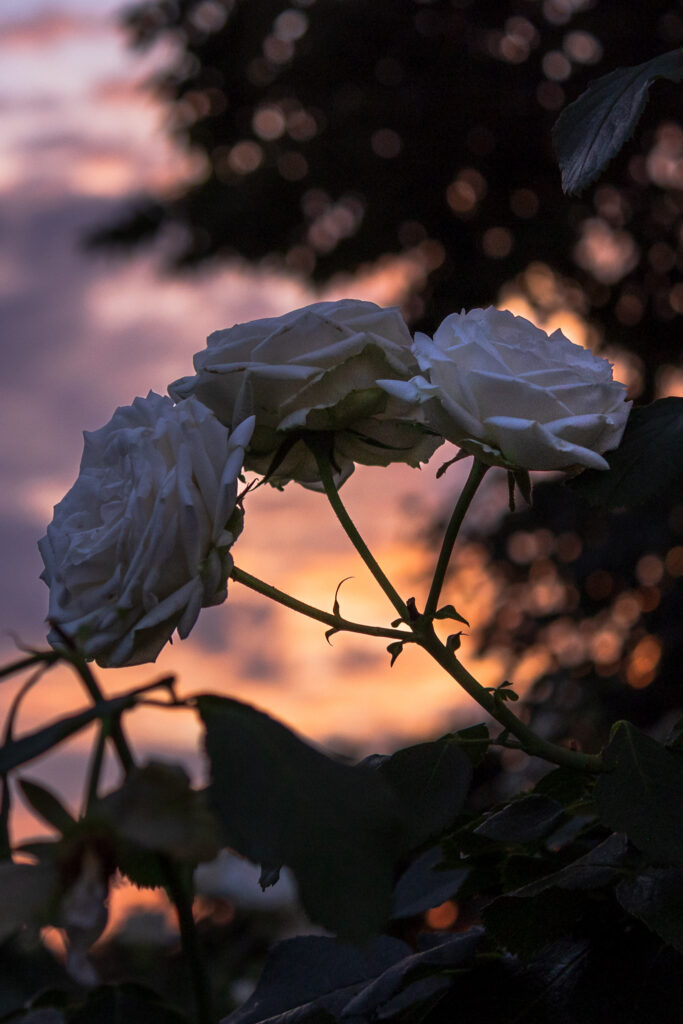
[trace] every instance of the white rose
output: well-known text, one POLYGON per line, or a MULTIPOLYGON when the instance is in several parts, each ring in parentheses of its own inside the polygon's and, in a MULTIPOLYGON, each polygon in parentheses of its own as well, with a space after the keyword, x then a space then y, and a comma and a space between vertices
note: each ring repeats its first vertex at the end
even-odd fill
POLYGON ((415 466, 428 458, 443 439, 433 437, 417 424, 401 417, 406 411, 402 403, 377 386, 378 377, 407 381, 419 369, 411 350, 411 336, 397 308, 382 309, 371 302, 348 300, 317 303, 275 318, 261 319, 212 333, 208 339, 208 347, 193 358, 197 375, 180 379, 169 386, 169 392, 176 400, 193 394, 229 426, 253 414, 257 422, 246 456, 245 467, 265 475, 282 455, 269 480, 278 487, 292 479, 315 489, 321 489, 315 459, 301 437, 315 433, 328 435, 339 484, 353 472, 354 464, 385 465, 398 460, 415 466))
MULTIPOLYGON (((131 406, 118 408, 109 423, 97 431, 84 433, 85 444, 78 480, 54 510, 54 518, 39 546, 45 567, 42 577, 50 588, 48 619, 77 642, 86 655, 106 667, 153 661, 176 628, 183 639, 191 630, 202 607, 221 603, 227 595, 227 578, 233 565, 230 548, 241 530, 241 513, 236 509, 237 479, 254 421, 243 422, 230 434, 202 404, 192 398, 175 406, 168 398, 150 392, 146 398, 136 398, 131 406)), ((53 628, 48 638, 53 647, 64 645, 58 631, 53 628)))
POLYGON ((625 400, 625 386, 613 380, 610 362, 569 341, 559 330, 549 336, 524 318, 489 307, 447 316, 431 340, 426 335, 416 334, 414 349, 422 373, 409 382, 379 381, 390 394, 423 407, 427 423, 461 448, 488 463, 531 470, 554 470, 574 467, 609 468, 601 454, 618 446, 628 418, 631 402, 625 400))

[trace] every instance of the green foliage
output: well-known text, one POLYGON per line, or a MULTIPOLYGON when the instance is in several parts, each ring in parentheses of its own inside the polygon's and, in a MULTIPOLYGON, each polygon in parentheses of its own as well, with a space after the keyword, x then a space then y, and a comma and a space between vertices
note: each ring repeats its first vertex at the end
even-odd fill
POLYGON ((562 172, 562 186, 566 193, 578 193, 595 179, 633 133, 646 104, 650 86, 656 79, 663 78, 679 83, 683 77, 683 53, 679 48, 634 67, 619 68, 592 83, 586 92, 564 109, 553 130, 553 140, 562 172))

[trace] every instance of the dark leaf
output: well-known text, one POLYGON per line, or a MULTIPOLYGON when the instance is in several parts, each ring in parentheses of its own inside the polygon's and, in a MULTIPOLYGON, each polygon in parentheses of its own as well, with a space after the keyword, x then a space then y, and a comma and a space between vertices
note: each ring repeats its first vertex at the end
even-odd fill
MULTIPOLYGON (((344 1017, 368 1021, 390 1015, 385 1012, 387 1005, 402 991, 407 995, 406 984, 418 975, 424 977, 425 973, 439 974, 439 968, 451 972, 471 960, 482 938, 483 932, 477 927, 456 936, 448 935, 442 942, 423 951, 407 957, 386 969, 381 975, 366 986, 347 1004, 344 1010, 344 1017)), ((445 974, 440 980, 443 987, 450 986, 450 978, 445 974)), ((413 991, 412 996, 422 999, 425 993, 413 991)), ((428 995, 433 994, 433 987, 428 995)))
POLYGON ((669 749, 681 752, 683 753, 683 718, 676 721, 672 727, 666 741, 666 745, 669 749))
POLYGON ((242 1007, 225 1019, 224 1024, 255 1024, 267 1020, 274 1023, 281 1020, 293 1024, 326 1014, 337 1019, 349 1001, 361 988, 393 965, 409 956, 410 948, 403 942, 383 936, 372 941, 365 950, 326 937, 306 936, 280 942, 270 952, 255 991, 242 1007))
POLYGON ((683 55, 676 49, 634 67, 619 68, 595 81, 580 97, 564 109, 553 128, 553 141, 562 173, 562 187, 567 194, 578 193, 589 184, 618 152, 633 132, 646 104, 649 88, 655 79, 664 78, 677 82, 683 78, 683 55))
POLYGON ((563 937, 585 910, 585 902, 577 897, 576 893, 558 889, 549 889, 534 896, 524 896, 525 889, 503 896, 493 901, 482 913, 487 930, 504 948, 526 959, 547 945, 563 937))
POLYGON ((535 842, 550 834, 564 815, 564 810, 558 802, 541 794, 529 794, 511 802, 501 810, 488 816, 473 832, 493 840, 509 843, 530 843, 535 842))
POLYGON ((47 861, 36 864, 17 863, 6 861, 0 864, 0 943, 24 926, 39 927, 48 924, 58 890, 58 878, 53 864, 47 861))
POLYGON ((275 885, 279 881, 281 872, 281 867, 269 867, 263 866, 261 872, 259 879, 259 884, 263 892, 268 888, 275 885))
POLYGON ((470 872, 468 867, 456 869, 437 870, 443 859, 441 848, 437 846, 426 851, 412 863, 399 879, 395 887, 391 917, 395 919, 410 917, 421 914, 453 897, 460 885, 470 872))
POLYGON ((83 1005, 69 1013, 68 1018, 69 1024, 153 1024, 189 1024, 187 1017, 175 1008, 165 1003, 157 993, 146 987, 132 983, 125 983, 120 985, 105 985, 91 991, 83 1005))
POLYGON ((46 822, 62 834, 68 833, 76 825, 76 821, 55 795, 47 789, 40 785, 27 779, 20 779, 19 785, 26 800, 35 812, 46 822))
POLYGON ((600 818, 609 827, 625 833, 634 845, 658 862, 683 866, 683 756, 667 749, 626 722, 620 722, 614 727, 611 739, 603 754, 605 770, 598 778, 595 788, 595 798, 600 818))
POLYGON ((679 952, 683 952, 683 869, 652 867, 634 877, 623 879, 616 888, 617 898, 626 911, 637 917, 669 944, 675 947, 679 952))
POLYGON ((455 653, 459 649, 461 645, 461 641, 462 631, 449 635, 447 639, 446 644, 447 650, 451 653, 455 653))
POLYGON ((656 400, 650 404, 632 410, 620 445, 617 449, 603 454, 611 469, 604 471, 587 469, 569 481, 566 485, 593 505, 613 508, 638 505, 662 493, 679 479, 683 473, 683 398, 671 397, 656 400))
POLYGON ((561 938, 591 905, 580 894, 612 883, 624 872, 622 866, 627 856, 627 843, 624 836, 613 835, 582 857, 560 870, 528 884, 495 900, 486 909, 483 916, 487 928, 508 950, 527 958, 548 944, 561 938))
POLYGON ((363 939, 380 929, 390 910, 394 863, 401 850, 400 804, 380 773, 364 766, 352 767, 332 760, 308 745, 272 718, 243 703, 211 696, 201 696, 197 703, 206 728, 206 749, 211 765, 210 798, 222 824, 226 843, 256 863, 288 865, 296 876, 303 904, 312 919, 348 938, 363 939))
POLYGON ((454 619, 468 626, 471 624, 461 615, 457 611, 453 605, 447 605, 438 610, 434 615, 434 618, 439 620, 448 619, 454 619))
POLYGON ((544 892, 551 888, 557 888, 565 890, 587 890, 599 888, 612 883, 621 875, 629 854, 626 837, 617 833, 609 837, 586 854, 557 871, 527 885, 516 891, 515 896, 532 897, 544 892))
POLYGON ((378 774, 388 781, 400 799, 403 810, 406 849, 415 848, 437 837, 454 825, 469 790, 472 778, 472 763, 452 735, 447 735, 436 741, 420 744, 399 750, 377 767, 378 774))
POLYGON ((391 654, 390 667, 394 667, 393 666, 396 660, 403 650, 403 641, 396 641, 389 644, 387 648, 387 652, 391 654))
POLYGON ((479 764, 483 759, 488 751, 490 740, 490 736, 488 728, 483 722, 476 725, 459 730, 453 735, 453 739, 467 755, 475 766, 479 764))
POLYGON ((145 850, 164 853, 184 862, 195 864, 215 858, 220 848, 217 832, 217 822, 208 807, 205 793, 191 789, 186 772, 178 765, 151 763, 131 772, 121 787, 98 801, 91 809, 92 818, 104 820, 126 841, 145 850))
POLYGON ((534 788, 534 792, 551 798, 566 807, 584 798, 592 786, 593 776, 587 775, 572 768, 558 767, 541 778, 534 788))
POLYGON ((7 1019, 9 1024, 67 1024, 67 1018, 62 1011, 52 1007, 31 1009, 18 1015, 12 1015, 11 1018, 3 1018, 3 1021, 7 1019))

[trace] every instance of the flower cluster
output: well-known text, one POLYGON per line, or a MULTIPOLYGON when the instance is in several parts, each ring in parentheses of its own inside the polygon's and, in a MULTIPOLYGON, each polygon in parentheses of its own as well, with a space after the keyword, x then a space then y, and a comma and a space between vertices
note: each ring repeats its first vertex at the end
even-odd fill
POLYGON ((109 424, 87 435, 78 481, 55 509, 53 521, 39 545, 50 590, 50 642, 58 647, 71 637, 88 656, 107 666, 153 661, 176 629, 182 638, 192 629, 201 608, 224 601, 233 561, 230 551, 243 525, 236 484, 244 466, 280 487, 292 480, 312 489, 322 489, 318 459, 325 452, 339 487, 357 464, 383 466, 396 461, 418 467, 446 438, 483 461, 510 469, 547 470, 608 467, 602 453, 618 446, 630 411, 623 385, 613 381, 610 364, 567 340, 558 330, 550 336, 512 313, 489 309, 448 316, 432 339, 418 333, 414 342, 398 310, 354 300, 317 303, 279 317, 254 321, 211 334, 207 348, 195 356, 195 374, 170 384, 171 399, 152 394, 116 411, 109 424))

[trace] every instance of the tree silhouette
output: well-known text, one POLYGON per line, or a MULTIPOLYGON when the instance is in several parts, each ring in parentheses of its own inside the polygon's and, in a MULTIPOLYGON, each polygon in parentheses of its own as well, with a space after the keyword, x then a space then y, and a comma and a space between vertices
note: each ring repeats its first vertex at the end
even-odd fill
POLYGON ((416 326, 430 331, 453 309, 491 303, 504 283, 514 278, 532 303, 545 310, 557 300, 543 267, 560 275, 561 301, 588 315, 611 342, 637 353, 644 367, 643 397, 653 397, 657 367, 679 361, 679 316, 683 308, 679 235, 683 220, 683 133, 677 124, 680 96, 672 83, 657 83, 638 135, 582 198, 563 197, 550 132, 560 109, 593 79, 617 66, 636 64, 683 41, 683 4, 666 0, 627 0, 617 5, 601 0, 514 0, 398 0, 380 5, 359 0, 150 0, 131 9, 125 20, 133 45, 144 48, 161 39, 172 42, 174 56, 152 84, 170 106, 175 135, 202 158, 203 173, 179 195, 167 200, 144 196, 115 224, 94 233, 96 244, 133 244, 175 225, 172 266, 189 267, 211 258, 237 255, 325 283, 337 272, 350 272, 386 253, 412 252, 422 263, 425 278, 405 310, 416 326))

